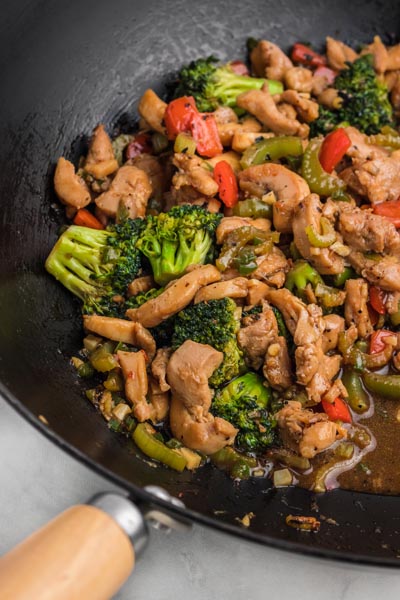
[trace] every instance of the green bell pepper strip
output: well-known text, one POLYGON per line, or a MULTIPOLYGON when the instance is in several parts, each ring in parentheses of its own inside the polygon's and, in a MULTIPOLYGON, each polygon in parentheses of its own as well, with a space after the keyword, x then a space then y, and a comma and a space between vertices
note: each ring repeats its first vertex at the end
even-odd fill
POLYGON ((147 456, 160 462, 168 466, 177 471, 181 472, 185 469, 187 462, 184 457, 173 449, 168 448, 166 445, 155 437, 155 429, 145 422, 137 425, 132 435, 133 440, 141 451, 147 456))
POLYGON ((360 415, 369 409, 370 404, 370 400, 368 395, 363 388, 361 376, 355 371, 353 369, 345 368, 341 378, 344 385, 348 393, 347 401, 353 411, 360 415))
POLYGON ((343 287, 346 281, 351 278, 356 278, 357 276, 354 270, 350 267, 345 267, 342 273, 336 274, 333 278, 333 285, 336 287, 343 287))
POLYGON ((311 192, 315 193, 321 196, 331 196, 335 199, 342 199, 345 195, 346 183, 339 178, 329 174, 323 169, 319 160, 319 153, 324 139, 317 138, 310 141, 304 153, 302 164, 301 173, 303 177, 309 185, 311 192))
POLYGON ((376 369, 381 368, 387 364, 391 359, 393 351, 393 346, 390 344, 386 344, 384 349, 380 353, 369 354, 360 350, 356 346, 352 346, 345 354, 343 360, 344 360, 344 364, 353 366, 357 371, 364 371, 367 369, 376 369))
POLYGON ((303 146, 300 138, 293 136, 277 136, 271 138, 263 139, 249 146, 244 152, 240 161, 240 164, 243 170, 254 165, 259 165, 268 161, 275 161, 288 156, 302 156, 303 152, 303 146))
POLYGON ((233 447, 225 447, 210 456, 210 461, 218 467, 227 471, 233 478, 246 479, 250 478, 250 469, 257 467, 257 462, 255 458, 239 454, 233 447))
POLYGON ((248 198, 248 199, 240 201, 234 206, 232 211, 234 216, 257 218, 263 218, 272 219, 272 205, 268 204, 257 198, 248 198))
POLYGON ((249 242, 261 244, 264 242, 269 242, 272 250, 273 242, 278 239, 275 232, 266 232, 251 226, 244 226, 236 229, 227 235, 222 247, 220 255, 216 261, 216 266, 220 271, 224 271, 230 267, 235 259, 239 256, 242 251, 249 242))
POLYGON ((400 136, 398 132, 393 128, 389 126, 384 126, 379 134, 373 135, 368 136, 368 143, 374 145, 382 146, 390 148, 395 150, 400 148, 400 136))
POLYGON ((365 373, 363 376, 364 383, 368 390, 375 394, 379 395, 385 398, 400 400, 400 375, 386 375, 374 373, 365 373))
POLYGON ((317 232, 313 225, 306 226, 305 230, 308 240, 313 247, 320 248, 326 248, 330 246, 335 242, 336 238, 336 233, 330 221, 326 217, 321 217, 320 222, 322 233, 317 232))
POLYGON ((314 290, 314 293, 318 301, 324 308, 329 309, 339 306, 343 305, 345 298, 345 294, 342 290, 338 290, 334 288, 323 283, 317 283, 314 290))
POLYGON ((303 291, 309 282, 310 283, 314 289, 317 284, 324 284, 322 277, 319 274, 307 261, 299 260, 294 263, 292 268, 289 272, 286 278, 285 287, 292 292, 296 289, 299 291, 303 291))

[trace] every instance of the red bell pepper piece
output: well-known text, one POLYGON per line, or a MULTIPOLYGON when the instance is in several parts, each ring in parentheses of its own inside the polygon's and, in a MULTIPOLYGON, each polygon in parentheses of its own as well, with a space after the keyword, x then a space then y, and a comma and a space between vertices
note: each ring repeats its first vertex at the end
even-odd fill
POLYGON ((386 306, 385 306, 387 298, 387 293, 379 287, 375 286, 370 286, 369 291, 369 300, 372 307, 377 313, 382 315, 386 314, 386 306))
POLYGON ((346 423, 351 423, 352 419, 350 411, 347 404, 339 397, 332 402, 328 402, 327 400, 322 400, 321 403, 324 411, 328 416, 330 420, 334 421, 339 420, 346 423))
POLYGON ((306 66, 315 67, 326 66, 326 58, 312 50, 311 48, 305 45, 300 43, 295 43, 292 49, 291 56, 292 61, 306 66))
POLYGON ((229 66, 232 71, 236 74, 244 76, 249 76, 249 71, 245 63, 239 60, 234 60, 229 63, 229 66))
POLYGON ((374 310, 369 301, 367 304, 367 308, 369 316, 370 321, 372 326, 374 327, 378 322, 379 318, 379 314, 374 310))
POLYGON ((192 136, 196 142, 196 151, 202 156, 210 158, 222 153, 223 149, 219 136, 217 125, 215 118, 212 114, 196 112, 192 114, 190 126, 192 136))
POLYGON ((190 131, 191 123, 194 115, 198 113, 196 106, 195 99, 191 96, 184 96, 171 101, 168 105, 165 112, 164 118, 168 139, 173 140, 180 133, 190 131))
POLYGON ((325 66, 320 66, 314 71, 314 75, 317 76, 324 77, 329 85, 333 85, 334 82, 337 75, 337 72, 330 68, 325 66))
POLYGON ((126 158, 128 160, 134 158, 140 154, 144 153, 151 154, 153 153, 153 149, 151 141, 151 136, 148 134, 143 132, 138 134, 134 136, 134 138, 128 145, 125 152, 126 158))
POLYGON ((219 188, 219 197, 226 207, 233 207, 238 201, 238 188, 236 176, 230 164, 226 160, 221 160, 215 165, 213 175, 215 180, 218 184, 219 188))
POLYGON ((343 128, 338 128, 327 135, 324 140, 321 147, 319 158, 321 165, 326 172, 331 173, 337 164, 341 161, 349 147, 351 146, 351 141, 343 128))
POLYGON ((76 214, 73 220, 74 224, 77 225, 99 230, 103 230, 104 228, 101 222, 93 215, 89 211, 85 209, 79 209, 76 214))
POLYGON ((400 199, 393 201, 388 201, 377 204, 373 206, 373 212, 378 215, 383 216, 390 220, 396 228, 400 228, 400 199))
POLYGON ((370 339, 370 354, 376 354, 382 352, 385 348, 386 345, 384 340, 388 337, 393 337, 393 332, 386 330, 377 330, 372 333, 370 339))

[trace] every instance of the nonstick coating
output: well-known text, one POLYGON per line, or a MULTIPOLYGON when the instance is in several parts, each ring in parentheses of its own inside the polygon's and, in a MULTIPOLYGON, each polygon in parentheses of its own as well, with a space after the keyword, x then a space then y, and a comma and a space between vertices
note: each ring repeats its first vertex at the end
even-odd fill
POLYGON ((82 336, 78 303, 44 271, 43 264, 63 219, 53 194, 51 181, 56 159, 63 154, 75 161, 86 148, 86 137, 97 123, 104 122, 111 132, 134 122, 136 102, 148 86, 162 93, 165 78, 187 60, 212 53, 223 59, 244 58, 246 37, 263 37, 287 47, 299 39, 321 46, 327 33, 357 43, 367 42, 378 31, 386 42, 398 39, 400 10, 399 1, 355 1, 317 2, 244 0, 222 3, 206 0, 196 3, 185 1, 84 0, 63 2, 3 1, 0 29, 0 182, 1 188, 0 285, 0 376, 4 397, 58 444, 107 477, 121 484, 136 497, 146 497, 143 486, 154 483, 181 497, 187 506, 186 516, 257 541, 288 549, 345 559, 397 565, 399 557, 400 498, 335 491, 318 497, 298 488, 275 492, 264 478, 235 484, 222 472, 209 466, 194 473, 179 474, 163 468, 156 469, 137 456, 131 444, 108 431, 102 418, 82 396, 83 389, 67 359, 79 349, 82 336), (321 519, 321 530, 318 534, 301 533, 284 525, 286 514, 311 514, 321 519), (237 521, 250 511, 255 515, 248 530, 237 521), (40 414, 48 420, 48 428, 37 418, 40 414))

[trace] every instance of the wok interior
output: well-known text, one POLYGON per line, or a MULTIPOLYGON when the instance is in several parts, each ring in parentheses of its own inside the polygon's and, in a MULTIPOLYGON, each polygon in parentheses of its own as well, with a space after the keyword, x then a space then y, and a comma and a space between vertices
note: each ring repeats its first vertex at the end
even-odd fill
POLYGON ((399 38, 400 3, 364 1, 334 3, 285 1, 278 4, 261 0, 229 2, 229 10, 223 4, 206 0, 197 5, 180 0, 168 3, 121 0, 111 6, 105 0, 56 4, 49 1, 30 7, 26 0, 20 0, 4 11, 5 28, 0 38, 2 84, 0 97, 1 223, 0 252, 0 379, 19 404, 35 416, 43 415, 55 433, 99 467, 120 478, 133 493, 147 484, 161 485, 174 495, 180 494, 187 507, 197 513, 197 517, 221 525, 232 524, 238 533, 283 546, 344 557, 396 564, 396 527, 397 499, 338 491, 316 498, 304 490, 271 491, 267 479, 253 480, 236 485, 221 471, 208 466, 198 472, 178 474, 163 468, 155 469, 138 457, 130 443, 110 432, 95 409, 83 399, 83 388, 67 360, 81 345, 79 306, 69 294, 44 272, 43 263, 64 219, 52 192, 52 174, 56 159, 62 154, 76 161, 85 148, 86 136, 99 121, 111 131, 134 124, 136 102, 148 86, 162 93, 164 81, 178 66, 193 58, 214 54, 223 59, 244 57, 246 37, 264 37, 286 48, 296 41, 311 41, 318 48, 328 33, 353 44, 370 41, 376 32, 387 42, 399 38), (285 514, 315 514, 315 507, 333 522, 324 521, 319 535, 303 534, 284 526, 285 514), (251 512, 255 513, 248 530, 235 520, 251 512))

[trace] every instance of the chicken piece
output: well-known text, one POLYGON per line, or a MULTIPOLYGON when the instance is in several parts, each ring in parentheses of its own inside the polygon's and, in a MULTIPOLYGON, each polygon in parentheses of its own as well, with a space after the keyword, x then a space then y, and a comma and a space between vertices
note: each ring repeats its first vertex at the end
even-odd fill
POLYGON ((390 292, 400 292, 400 262, 398 258, 393 256, 385 256, 377 260, 369 258, 363 252, 352 251, 348 257, 348 260, 357 273, 369 281, 373 285, 379 286, 384 290, 390 292))
POLYGON ((276 101, 276 104, 278 111, 288 119, 295 120, 297 119, 297 113, 295 108, 290 104, 286 102, 279 102, 279 100, 280 96, 274 96, 274 100, 276 101))
POLYGON ((297 382, 301 385, 306 386, 312 379, 317 372, 319 368, 320 363, 323 358, 323 354, 321 344, 312 343, 314 344, 305 344, 297 347, 295 351, 295 355, 297 382))
POLYGON ((201 344, 188 340, 174 352, 168 364, 167 373, 168 382, 171 387, 172 397, 170 412, 170 428, 175 438, 179 440, 187 447, 208 455, 216 452, 222 448, 233 443, 237 430, 227 421, 218 417, 214 417, 209 411, 212 397, 208 383, 208 379, 223 360, 223 354, 208 345, 201 344))
POLYGON ((352 249, 363 252, 372 251, 378 253, 389 254, 395 256, 400 256, 400 236, 394 225, 386 218, 372 213, 366 210, 354 209, 350 212, 341 212, 339 219, 339 230, 345 242, 350 245, 352 249))
POLYGON ((223 146, 231 146, 233 138, 235 134, 240 132, 245 133, 250 132, 254 133, 261 132, 262 128, 261 124, 253 117, 247 117, 241 122, 231 122, 217 123, 217 127, 220 140, 223 146))
POLYGON ((85 163, 85 170, 97 179, 102 179, 118 170, 118 163, 115 157, 111 141, 102 124, 99 124, 94 130, 92 137, 90 141, 88 154, 85 163))
POLYGON ((170 358, 172 354, 172 349, 168 348, 158 348, 156 355, 151 364, 151 371, 153 376, 157 381, 161 392, 165 392, 170 390, 170 386, 166 379, 166 375, 168 363, 170 358))
POLYGON ((217 244, 221 245, 229 234, 240 227, 251 226, 266 232, 269 232, 271 228, 271 224, 269 220, 264 218, 260 218, 254 219, 250 217, 245 217, 233 216, 231 217, 223 217, 216 230, 216 238, 217 244))
POLYGON ((212 265, 202 265, 176 280, 172 281, 164 291, 158 296, 146 302, 138 308, 126 310, 126 316, 133 321, 139 322, 145 327, 155 327, 168 318, 183 309, 192 301, 199 289, 203 286, 219 281, 221 278, 219 271, 212 265))
POLYGON ((258 197, 262 197, 266 191, 273 191, 277 197, 277 201, 273 205, 273 220, 275 228, 282 233, 291 233, 292 229, 292 221, 296 207, 310 192, 308 185, 304 179, 292 171, 282 165, 271 163, 267 163, 250 167, 242 171, 239 175, 239 185, 242 190, 250 195, 254 195, 258 197))
POLYGON ((213 113, 217 125, 231 123, 238 123, 239 121, 238 117, 234 110, 227 106, 219 106, 213 113))
MULTIPOLYGON (((362 195, 366 195, 372 204, 395 200, 400 196, 400 152, 398 151, 389 156, 385 157, 363 162, 353 166, 353 171, 358 181, 359 187, 355 190, 358 194, 361 190, 362 195)), ((352 182, 348 181, 350 187, 352 182)), ((342 179, 344 174, 341 174, 342 179)))
POLYGON ((273 287, 280 288, 285 284, 286 274, 289 270, 289 264, 284 254, 277 246, 273 246, 272 250, 268 253, 257 258, 256 261, 258 266, 251 274, 252 278, 261 280, 273 287))
POLYGON ((264 78, 275 79, 281 81, 283 80, 287 70, 292 68, 293 64, 286 54, 275 44, 266 40, 261 40, 253 50, 250 55, 250 61, 254 75, 264 78))
POLYGON ((345 284, 346 294, 344 313, 347 326, 356 325, 359 337, 366 338, 372 333, 373 329, 370 318, 367 305, 368 299, 368 284, 362 279, 348 279, 345 284))
POLYGON ((387 294, 387 297, 385 305, 388 314, 390 315, 398 312, 400 308, 400 292, 393 292, 387 294))
MULTIPOLYGON (((307 307, 302 301, 285 288, 276 290, 269 288, 266 292, 266 299, 274 306, 279 309, 282 314, 286 325, 290 333, 294 336, 300 316, 303 311, 307 312, 307 307)), ((311 343, 318 339, 318 335, 311 334, 305 341, 311 343)))
POLYGON ((385 46, 382 42, 380 36, 374 36, 373 43, 369 44, 361 51, 360 56, 367 54, 372 54, 374 61, 374 68, 377 74, 380 75, 384 73, 387 69, 388 59, 388 52, 385 46))
POLYGON ((387 51, 388 52, 387 59, 386 68, 388 71, 392 71, 399 70, 400 68, 400 44, 396 45, 388 48, 387 51))
POLYGON ((299 137, 306 138, 309 132, 308 126, 300 123, 298 120, 288 118, 279 111, 272 96, 264 85, 263 90, 252 90, 244 92, 237 97, 237 105, 256 117, 261 123, 276 134, 289 135, 298 135, 299 137))
POLYGON ((262 139, 268 139, 276 135, 271 132, 252 132, 240 130, 236 130, 233 136, 232 141, 232 149, 238 153, 242 153, 250 146, 262 139))
POLYGON ((127 163, 145 172, 149 179, 152 190, 152 197, 157 200, 161 200, 163 193, 169 189, 171 182, 166 169, 164 169, 158 158, 147 153, 138 154, 135 158, 129 160, 127 163))
POLYGON ((241 169, 240 162, 240 158, 241 158, 239 154, 233 151, 228 151, 209 159, 205 160, 205 163, 209 165, 214 169, 215 165, 219 162, 223 160, 229 163, 236 175, 241 169))
POLYGON ((344 332, 345 327, 345 323, 344 318, 340 316, 335 314, 328 314, 323 317, 325 324, 325 328, 323 333, 322 348, 325 355, 328 351, 336 349, 340 333, 344 332))
POLYGON ((389 152, 388 150, 382 147, 369 144, 368 140, 368 136, 362 133, 354 127, 349 126, 344 129, 351 142, 351 147, 347 150, 346 155, 358 161, 368 161, 388 156, 389 152))
POLYGON ((136 167, 129 165, 120 167, 108 190, 95 199, 96 205, 108 216, 115 218, 120 205, 127 211, 128 216, 132 219, 145 216, 146 212, 147 203, 152 193, 152 187, 147 174, 142 170, 136 167))
POLYGON ((156 286, 152 276, 144 276, 135 279, 128 285, 127 292, 127 296, 130 297, 135 296, 141 293, 145 293, 156 286))
POLYGON ((128 401, 133 407, 134 416, 141 422, 151 418, 152 410, 152 406, 147 402, 148 382, 146 367, 146 360, 145 355, 142 351, 138 352, 128 352, 118 351, 117 354, 122 371, 125 383, 125 394, 128 401))
POLYGON ((282 391, 290 387, 293 383, 293 379, 291 369, 291 364, 286 339, 282 336, 278 336, 268 347, 265 355, 263 367, 263 374, 272 388, 279 391, 282 391))
POLYGON ((311 122, 318 118, 319 114, 319 107, 318 103, 313 100, 308 98, 304 98, 300 93, 294 90, 285 90, 280 96, 280 101, 287 103, 293 106, 301 119, 307 123, 311 122))
POLYGON ((322 75, 314 72, 312 78, 312 95, 318 98, 322 92, 328 88, 332 85, 331 79, 325 75, 322 75))
POLYGON ((312 458, 317 454, 327 449, 338 439, 342 439, 347 437, 346 431, 340 426, 330 421, 327 415, 323 413, 314 413, 313 411, 303 408, 300 402, 294 401, 289 401, 276 415, 284 444, 289 446, 298 451, 300 455, 308 458, 312 458))
POLYGON ((353 49, 342 42, 334 39, 328 36, 326 39, 326 50, 328 62, 329 66, 334 70, 339 71, 345 68, 347 62, 353 62, 359 56, 353 49))
POLYGON ((211 172, 204 167, 202 159, 196 156, 191 156, 184 153, 175 153, 173 160, 173 164, 179 169, 172 179, 173 186, 177 189, 179 189, 183 186, 191 186, 204 196, 211 197, 217 194, 218 190, 218 184, 214 179, 211 172))
POLYGON ((322 248, 316 248, 311 245, 306 232, 306 227, 312 226, 317 233, 321 233, 321 226, 320 222, 323 207, 317 194, 311 194, 304 198, 301 202, 295 209, 292 224, 294 238, 294 242, 302 257, 309 261, 320 273, 329 275, 342 273, 344 269, 344 258, 336 253, 330 247, 322 248))
POLYGON ((262 366, 269 345, 278 339, 278 328, 275 316, 269 305, 266 302, 263 306, 263 312, 245 317, 242 321, 242 326, 237 335, 238 344, 244 353, 246 361, 250 368, 257 370, 262 366))
POLYGON ((56 193, 60 201, 64 204, 75 209, 83 208, 91 202, 91 196, 88 188, 84 180, 75 173, 74 165, 69 161, 60 156, 57 164, 54 176, 54 184, 56 193))
POLYGON ((242 277, 238 277, 226 281, 222 281, 202 287, 197 293, 194 299, 194 304, 201 302, 205 302, 210 300, 226 298, 246 298, 248 291, 248 279, 242 277))
POLYGON ((144 93, 138 105, 138 111, 141 116, 152 129, 160 133, 165 134, 165 128, 163 123, 166 107, 167 109, 167 104, 161 100, 153 90, 147 89, 144 93))
POLYGON ((150 404, 152 408, 150 419, 154 424, 160 423, 160 422, 165 420, 168 414, 169 410, 170 400, 170 396, 168 391, 162 391, 156 379, 150 375, 148 378, 148 393, 147 397, 150 404))
POLYGON ((327 87, 322 91, 318 95, 317 99, 319 104, 324 106, 330 109, 337 109, 341 106, 343 101, 339 95, 338 90, 331 87, 327 87))
POLYGON ((297 66, 298 67, 293 67, 287 70, 284 75, 284 80, 286 88, 300 92, 310 93, 312 91, 313 83, 313 76, 312 72, 308 69, 303 67, 297 66))
POLYGON ((265 299, 267 293, 270 287, 265 283, 256 279, 252 279, 248 280, 248 292, 246 305, 253 306, 260 304, 263 299, 265 299))
POLYGON ((96 315, 83 315, 83 322, 84 328, 88 331, 114 341, 130 344, 136 347, 141 348, 145 351, 149 359, 152 360, 156 352, 156 344, 153 337, 149 331, 139 323, 130 322, 126 320, 115 318, 96 315))
POLYGON ((396 77, 390 92, 390 101, 393 107, 394 112, 396 117, 398 118, 400 113, 400 72, 394 72, 396 73, 396 77))
POLYGON ((337 354, 329 356, 324 355, 322 349, 322 344, 318 343, 320 350, 320 360, 318 369, 306 387, 306 391, 310 402, 317 405, 325 396, 329 391, 333 385, 336 385, 336 381, 332 381, 338 374, 341 367, 342 357, 337 354))

